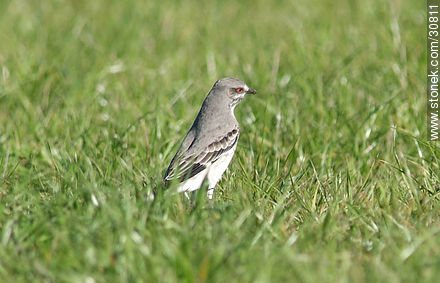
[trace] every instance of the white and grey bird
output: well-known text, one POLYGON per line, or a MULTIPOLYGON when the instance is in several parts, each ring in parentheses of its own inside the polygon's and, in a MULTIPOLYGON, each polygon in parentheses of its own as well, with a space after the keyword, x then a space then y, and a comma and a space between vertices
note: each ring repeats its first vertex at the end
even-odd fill
POLYGON ((231 161, 236 149, 240 131, 238 122, 235 117, 234 112, 236 105, 248 94, 255 94, 257 91, 247 86, 246 83, 238 79, 229 77, 218 80, 214 85, 206 97, 196 118, 165 173, 164 180, 166 186, 173 180, 179 183, 177 190, 185 193, 194 191, 200 188, 206 179, 208 184, 208 198, 212 199, 215 186, 227 168, 231 161))

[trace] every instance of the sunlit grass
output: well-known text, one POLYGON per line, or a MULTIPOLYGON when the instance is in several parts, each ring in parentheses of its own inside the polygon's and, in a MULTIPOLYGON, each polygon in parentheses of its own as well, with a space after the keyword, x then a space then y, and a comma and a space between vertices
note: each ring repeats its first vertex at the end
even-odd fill
POLYGON ((130 281, 301 282, 334 281, 365 282, 436 281, 440 274, 439 145, 426 142, 425 107, 425 82, 424 3, 416 1, 226 1, 10 1, 0 1, 0 276, 5 281, 62 281, 87 282, 130 281), (217 187, 212 204, 200 192, 193 206, 181 195, 159 195, 153 203, 149 197, 155 188, 160 188, 162 176, 176 149, 193 120, 204 97, 217 78, 234 75, 258 90, 258 94, 244 101, 235 109, 242 131, 237 151, 229 170, 217 187))

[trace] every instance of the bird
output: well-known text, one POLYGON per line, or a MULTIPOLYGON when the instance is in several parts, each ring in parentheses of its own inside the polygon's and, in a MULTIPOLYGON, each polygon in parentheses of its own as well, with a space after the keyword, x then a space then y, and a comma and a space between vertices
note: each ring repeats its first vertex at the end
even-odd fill
POLYGON ((172 159, 164 176, 163 181, 167 188, 173 181, 178 183, 177 192, 184 192, 189 199, 188 193, 200 189, 206 180, 208 185, 207 196, 209 200, 213 200, 214 189, 229 165, 234 155, 240 134, 239 124, 234 114, 235 108, 248 94, 256 94, 256 90, 250 87, 243 81, 236 78, 226 77, 216 81, 204 100, 200 109, 191 127, 182 142, 178 150, 172 159))

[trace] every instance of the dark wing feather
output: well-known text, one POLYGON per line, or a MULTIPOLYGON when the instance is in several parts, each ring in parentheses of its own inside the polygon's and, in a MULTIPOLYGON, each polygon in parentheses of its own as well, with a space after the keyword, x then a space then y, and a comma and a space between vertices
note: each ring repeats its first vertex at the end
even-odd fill
POLYGON ((230 150, 235 146, 238 140, 239 136, 239 131, 237 127, 223 137, 217 140, 210 144, 202 151, 196 155, 185 156, 181 156, 178 161, 174 160, 168 169, 165 175, 164 180, 165 184, 174 179, 177 179, 181 182, 190 178, 196 175, 202 171, 210 164, 214 163, 219 158, 221 154, 230 150))

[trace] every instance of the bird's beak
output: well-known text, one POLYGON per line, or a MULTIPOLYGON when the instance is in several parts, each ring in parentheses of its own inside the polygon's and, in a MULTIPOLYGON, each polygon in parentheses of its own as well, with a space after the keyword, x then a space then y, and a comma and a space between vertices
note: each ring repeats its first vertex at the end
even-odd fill
POLYGON ((251 88, 249 88, 246 92, 246 94, 256 94, 257 92, 255 89, 251 88))

